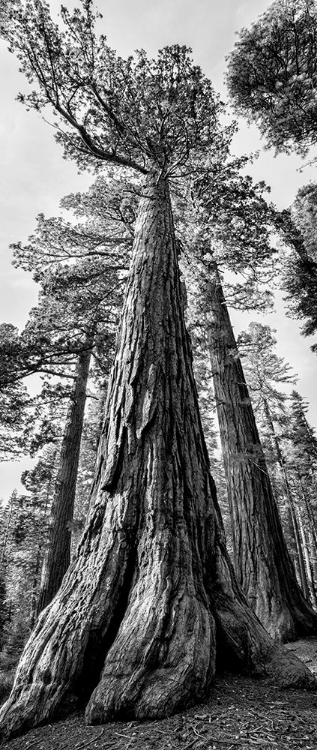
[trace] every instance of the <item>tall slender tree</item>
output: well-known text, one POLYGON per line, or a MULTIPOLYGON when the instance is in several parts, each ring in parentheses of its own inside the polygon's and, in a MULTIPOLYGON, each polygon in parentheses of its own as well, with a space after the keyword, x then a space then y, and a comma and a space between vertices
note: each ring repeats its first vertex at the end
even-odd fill
POLYGON ((4 576, 7 602, 5 616, 3 646, 6 654, 11 656, 12 660, 16 663, 32 627, 34 600, 34 589, 38 584, 39 577, 38 560, 39 539, 45 544, 47 532, 47 515, 45 507, 34 495, 20 495, 14 491, 9 500, 8 507, 4 509, 3 519, 5 530, 1 553, 1 570, 4 576))
MULTIPOLYGON (((34 402, 28 393, 24 384, 14 380, 10 382, 10 380, 5 382, 1 390, 0 425, 0 461, 13 460, 20 458, 28 449, 32 432, 30 416, 34 413, 34 402)), ((5 352, 8 359, 13 355, 14 357, 19 336, 18 329, 10 324, 0 324, 0 351, 5 352)))
MULTIPOLYGON (((258 419, 261 437, 265 439, 265 446, 269 448, 269 472, 275 474, 277 480, 276 487, 280 510, 283 512, 283 504, 286 509, 286 521, 285 532, 292 542, 292 548, 300 582, 306 598, 311 598, 312 604, 316 604, 313 576, 307 548, 305 529, 306 505, 310 503, 311 493, 311 476, 301 472, 296 459, 296 446, 301 445, 300 451, 302 470, 305 466, 304 451, 305 442, 301 434, 301 419, 297 420, 292 408, 287 408, 288 394, 280 390, 281 384, 288 384, 296 382, 296 377, 291 371, 291 367, 274 352, 276 340, 270 327, 257 323, 251 323, 247 331, 241 332, 238 339, 239 348, 243 355, 244 365, 252 399, 258 419)), ((311 443, 308 454, 312 453, 309 463, 313 467, 313 454, 314 434, 310 432, 311 443)), ((292 396, 291 405, 295 403, 292 396)))
POLYGON ((192 202, 190 215, 183 222, 184 242, 191 251, 184 267, 185 277, 190 267, 195 281, 195 291, 191 298, 199 328, 205 328, 215 390, 216 404, 224 458, 234 541, 234 555, 237 574, 248 598, 259 618, 274 637, 284 641, 294 639, 297 633, 314 632, 317 620, 298 587, 292 563, 287 550, 256 424, 223 292, 219 267, 232 271, 239 282, 230 284, 230 303, 243 309, 265 308, 271 299, 266 283, 274 273, 276 253, 270 237, 276 218, 276 210, 264 199, 265 184, 254 185, 251 179, 240 174, 241 163, 223 154, 222 161, 215 157, 207 170, 193 179, 191 196, 192 202))
POLYGON ((309 574, 312 579, 311 594, 314 601, 316 600, 317 580, 317 537, 316 508, 317 468, 316 464, 317 454, 317 443, 315 433, 307 419, 308 404, 295 389, 291 394, 289 411, 290 423, 286 433, 291 450, 289 459, 290 469, 295 480, 300 496, 301 519, 303 519, 305 548, 307 552, 306 557, 306 564, 309 574))
POLYGON ((293 492, 287 468, 280 426, 285 425, 287 393, 280 391, 280 384, 296 383, 297 377, 291 372, 292 368, 281 358, 277 356, 274 351, 276 340, 270 327, 257 323, 251 323, 247 331, 242 331, 238 338, 239 349, 243 354, 246 374, 252 399, 260 428, 260 434, 266 437, 271 450, 269 469, 270 478, 274 472, 273 466, 278 468, 279 481, 275 482, 276 498, 281 513, 285 504, 287 523, 285 529, 292 542, 291 546, 295 565, 298 572, 298 578, 306 599, 310 597, 296 509, 296 498, 293 492))
POLYGON ((87 336, 86 349, 79 355, 76 369, 75 378, 65 425, 59 460, 59 468, 56 478, 52 512, 51 531, 48 549, 43 565, 40 594, 38 604, 38 613, 47 605, 57 592, 70 563, 72 522, 73 518, 80 450, 87 390, 87 386, 93 343, 93 332, 87 336))
POLYGON ((207 270, 205 294, 201 298, 205 307, 206 324, 213 376, 218 417, 228 490, 233 539, 236 574, 256 614, 272 636, 283 641, 292 640, 298 636, 315 632, 317 624, 317 617, 305 599, 297 583, 294 569, 287 549, 259 435, 246 382, 222 289, 221 280, 217 268, 210 263, 207 270))

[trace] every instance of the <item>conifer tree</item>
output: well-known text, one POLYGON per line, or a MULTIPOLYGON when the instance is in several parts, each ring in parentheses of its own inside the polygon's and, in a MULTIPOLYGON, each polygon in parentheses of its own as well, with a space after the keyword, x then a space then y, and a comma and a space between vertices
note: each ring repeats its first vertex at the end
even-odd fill
MULTIPOLYGON (((317 224, 316 219, 317 196, 315 183, 311 183, 298 191, 295 201, 290 208, 289 212, 282 212, 282 221, 285 225, 284 234, 286 245, 286 250, 284 254, 282 270, 282 286, 286 293, 286 300, 288 304, 288 313, 293 317, 303 322, 302 331, 304 336, 311 336, 317 332, 317 298, 316 293, 317 283, 317 261, 315 241, 317 224)), ((311 350, 316 352, 316 344, 312 344, 311 350)))
MULTIPOLYGON (((194 316, 200 327, 205 327, 215 391, 215 397, 224 459, 234 543, 234 555, 237 574, 248 598, 259 618, 273 636, 283 641, 292 640, 299 634, 314 632, 317 622, 315 616, 298 587, 293 566, 287 550, 258 432, 223 292, 219 269, 228 269, 236 275, 238 283, 230 283, 230 303, 243 309, 265 309, 271 300, 266 283, 274 274, 276 252, 272 246, 271 234, 276 218, 276 211, 264 198, 265 184, 253 185, 251 178, 240 175, 241 161, 229 159, 225 152, 208 163, 209 169, 192 181, 191 212, 184 222, 183 236, 192 257, 187 259, 195 285, 194 301, 195 311, 194 316)), ((183 272, 188 275, 186 265, 183 272)))
POLYGON ((277 152, 285 151, 289 153, 295 149, 299 154, 306 154, 309 148, 317 141, 315 92, 317 83, 316 52, 317 11, 314 0, 275 0, 250 28, 241 30, 233 51, 228 59, 227 83, 234 106, 237 112, 257 124, 265 138, 268 146, 274 146, 277 152))
POLYGON ((261 436, 265 436, 271 444, 271 462, 269 466, 270 475, 278 466, 278 476, 276 487, 280 510, 283 512, 283 503, 285 503, 287 520, 285 531, 291 540, 291 545, 300 583, 306 598, 310 598, 313 604, 316 602, 312 572, 307 550, 303 520, 305 513, 302 497, 302 491, 294 476, 294 449, 298 440, 296 426, 287 407, 287 393, 280 390, 280 384, 296 383, 296 376, 291 372, 292 368, 273 352, 277 341, 271 328, 258 323, 250 323, 248 330, 239 334, 238 343, 243 356, 251 396, 259 422, 261 436))
MULTIPOLYGON (((56 478, 49 540, 42 573, 38 612, 49 603, 57 591, 70 562, 71 538, 79 456, 89 369, 92 354, 96 362, 97 371, 101 366, 104 374, 108 369, 113 350, 114 329, 121 300, 121 286, 118 270, 126 270, 127 260, 126 247, 132 243, 120 215, 121 237, 118 237, 116 214, 119 210, 115 203, 115 190, 112 190, 110 204, 111 217, 104 216, 97 226, 87 222, 78 226, 73 226, 59 219, 45 220, 44 216, 39 217, 36 231, 25 248, 18 242, 14 247, 16 264, 34 272, 34 277, 41 285, 38 307, 32 311, 27 325, 20 338, 21 346, 18 366, 15 373, 14 362, 12 377, 21 377, 37 370, 75 381, 69 393, 69 406, 59 458, 59 468, 56 478), (29 352, 36 352, 30 362, 29 352), (27 348, 23 357, 23 346, 27 348)), ((123 190, 117 200, 120 207, 124 199, 123 190)), ((11 360, 8 355, 9 364, 7 378, 10 374, 11 360)), ((16 390, 19 379, 13 382, 16 390)))
POLYGON ((47 532, 47 517, 45 509, 37 496, 19 495, 14 491, 5 510, 4 517, 5 533, 2 541, 1 560, 1 568, 4 574, 7 604, 7 608, 4 632, 4 644, 5 652, 13 658, 16 662, 32 627, 35 589, 39 582, 39 571, 37 567, 37 555, 40 539, 44 545, 47 532))
MULTIPOLYGON (((0 461, 13 460, 17 459, 27 452, 32 431, 30 427, 31 422, 30 418, 34 410, 34 403, 28 393, 24 384, 18 381, 6 382, 1 390, 0 425, 0 461)), ((8 358, 13 355, 13 357, 18 338, 18 330, 10 324, 0 324, 0 352, 6 350, 8 358)))
POLYGON ((37 463, 33 469, 24 471, 20 480, 30 495, 30 507, 34 502, 35 510, 39 506, 43 515, 43 520, 34 554, 34 565, 30 620, 30 629, 34 627, 37 615, 39 598, 42 586, 41 582, 44 562, 50 548, 50 536, 51 512, 54 495, 54 487, 58 468, 60 448, 60 435, 65 415, 59 401, 55 406, 54 427, 41 443, 41 447, 37 463))
POLYGON ((227 483, 233 538, 236 573, 255 612, 268 631, 275 637, 283 641, 292 640, 298 635, 313 633, 316 627, 316 618, 298 587, 293 566, 285 542, 278 511, 240 359, 222 289, 219 273, 209 262, 205 293, 203 299, 206 310, 209 349, 211 358, 216 401, 227 483))
POLYGON ((315 434, 307 419, 307 403, 297 391, 292 391, 283 435, 286 445, 286 466, 289 472, 294 492, 297 498, 297 509, 301 535, 311 599, 316 608, 317 603, 316 599, 317 581, 317 533, 315 516, 316 512, 316 470, 317 444, 315 434))

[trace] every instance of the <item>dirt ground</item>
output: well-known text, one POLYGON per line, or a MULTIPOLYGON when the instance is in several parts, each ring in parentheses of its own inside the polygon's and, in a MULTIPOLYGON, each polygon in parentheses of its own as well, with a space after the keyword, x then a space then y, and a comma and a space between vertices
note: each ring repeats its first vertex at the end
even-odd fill
MULTIPOLYGON (((33 730, 3 745, 3 750, 87 750, 164 750, 265 750, 296 750, 302 748, 309 750, 317 750, 317 692, 282 690, 273 686, 266 680, 227 674, 223 674, 216 679, 210 701, 167 719, 153 722, 117 722, 102 726, 86 727, 82 715, 75 715, 67 720, 33 730)), ((287 645, 317 675, 317 637, 287 645)))

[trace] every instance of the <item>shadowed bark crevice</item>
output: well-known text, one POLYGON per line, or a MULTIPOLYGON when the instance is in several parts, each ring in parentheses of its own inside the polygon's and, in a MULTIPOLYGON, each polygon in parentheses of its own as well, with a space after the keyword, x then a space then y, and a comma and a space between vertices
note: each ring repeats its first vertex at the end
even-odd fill
POLYGON ((93 691, 99 682, 106 656, 116 638, 120 626, 125 614, 135 575, 135 560, 136 552, 135 545, 132 540, 129 540, 129 554, 126 572, 118 599, 114 607, 111 618, 108 624, 105 635, 98 627, 94 630, 90 630, 88 643, 86 648, 81 671, 79 676, 78 685, 74 684, 74 702, 79 709, 85 707, 93 691))

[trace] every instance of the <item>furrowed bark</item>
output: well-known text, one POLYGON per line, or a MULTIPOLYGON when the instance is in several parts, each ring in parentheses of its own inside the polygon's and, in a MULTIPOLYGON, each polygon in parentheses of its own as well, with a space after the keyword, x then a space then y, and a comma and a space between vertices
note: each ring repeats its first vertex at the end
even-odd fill
POLYGON ((58 590, 70 563, 71 537, 78 468, 86 399, 87 385, 92 349, 93 338, 90 334, 87 338, 87 349, 79 354, 76 370, 74 387, 66 420, 59 462, 59 467, 55 484, 50 532, 48 546, 48 550, 43 562, 40 591, 37 609, 38 614, 50 603, 58 590))
POLYGON ((305 567, 307 582, 307 584, 311 602, 315 609, 317 604, 316 595, 314 584, 313 571, 309 552, 308 543, 307 533, 304 526, 301 513, 302 513, 301 508, 297 504, 297 513, 299 529, 300 533, 304 559, 305 561, 305 567))
POLYGON ((295 545, 295 551, 298 568, 298 577, 305 599, 309 600, 309 591, 304 559, 302 546, 299 531, 298 519, 296 513, 296 506, 285 466, 278 436, 276 432, 269 405, 267 399, 262 398, 262 402, 267 424, 275 450, 277 461, 283 478, 283 482, 285 490, 285 498, 287 507, 289 524, 290 529, 295 545))
POLYGON ((216 665, 216 642, 241 667, 268 673, 278 661, 284 684, 316 684, 305 666, 295 658, 279 652, 250 609, 238 587, 224 545, 222 527, 199 416, 188 337, 184 326, 174 234, 167 180, 155 174, 148 179, 137 222, 132 262, 113 372, 109 384, 106 422, 99 448, 96 479, 99 488, 76 557, 55 599, 42 613, 21 659, 11 696, 1 711, 2 733, 8 737, 87 704, 86 719, 91 724, 118 718, 159 718, 207 697, 216 665))
POLYGON ((284 642, 315 633, 317 628, 317 615, 305 599, 296 579, 295 571, 285 543, 278 511, 273 493, 246 383, 222 289, 220 278, 215 264, 210 264, 210 275, 204 292, 207 316, 208 341, 213 373, 216 403, 227 482, 233 534, 234 557, 236 574, 251 606, 266 629, 273 638, 284 642))

